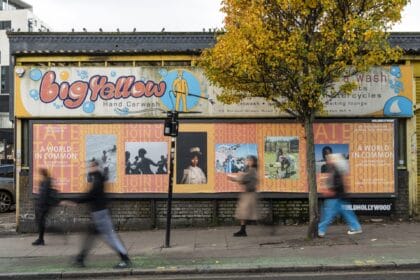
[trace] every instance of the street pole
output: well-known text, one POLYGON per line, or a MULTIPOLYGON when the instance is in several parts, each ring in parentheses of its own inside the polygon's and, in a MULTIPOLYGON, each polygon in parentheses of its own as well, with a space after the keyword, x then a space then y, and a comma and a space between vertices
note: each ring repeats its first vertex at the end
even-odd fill
POLYGON ((171 136, 170 162, 169 163, 169 184, 168 188, 167 211, 166 233, 165 237, 165 248, 169 248, 170 246, 171 219, 172 207, 173 184, 174 170, 174 162, 176 147, 176 138, 178 134, 178 111, 167 111, 167 118, 165 122, 164 131, 164 136, 171 136))
POLYGON ((173 187, 174 162, 174 158, 176 146, 176 137, 172 137, 171 140, 170 160, 169 165, 169 185, 168 189, 167 210, 167 215, 166 232, 165 243, 165 247, 168 248, 170 247, 170 242, 171 220, 171 215, 173 187))

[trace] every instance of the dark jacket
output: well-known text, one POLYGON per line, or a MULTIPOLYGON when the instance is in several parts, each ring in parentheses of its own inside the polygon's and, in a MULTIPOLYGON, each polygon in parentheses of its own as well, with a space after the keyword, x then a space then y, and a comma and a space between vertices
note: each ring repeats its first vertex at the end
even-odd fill
POLYGON ((89 180, 91 183, 91 188, 86 195, 78 200, 79 203, 89 203, 92 212, 103 210, 107 208, 107 199, 106 195, 104 191, 106 178, 100 171, 96 171, 89 174, 89 180))
POLYGON ((329 198, 341 198, 345 197, 345 189, 344 178, 342 174, 337 168, 332 165, 329 165, 329 170, 330 174, 329 181, 329 187, 335 194, 331 197, 329 198))
POLYGON ((52 185, 51 180, 52 179, 48 178, 44 180, 42 180, 40 186, 39 193, 36 199, 36 210, 41 212, 46 211, 48 211, 50 207, 49 198, 50 200, 52 185))

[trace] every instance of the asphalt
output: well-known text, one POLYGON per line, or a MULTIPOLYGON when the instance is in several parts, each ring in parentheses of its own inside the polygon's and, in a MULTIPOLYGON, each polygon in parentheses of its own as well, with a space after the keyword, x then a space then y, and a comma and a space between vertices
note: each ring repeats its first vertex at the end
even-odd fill
POLYGON ((79 250, 82 234, 77 233, 65 235, 46 233, 46 246, 31 246, 37 236, 33 234, 16 234, 10 228, 0 233, 0 279, 32 279, 86 277, 98 278, 134 275, 216 273, 300 272, 319 271, 416 269, 420 269, 420 222, 388 223, 379 222, 363 224, 363 234, 349 236, 345 225, 331 225, 325 238, 309 241, 305 239, 307 225, 270 227, 253 225, 248 227, 248 237, 233 237, 232 233, 239 227, 228 227, 172 229, 170 248, 165 248, 165 230, 118 232, 128 250, 134 265, 130 269, 116 270, 111 268, 118 262, 118 256, 99 239, 88 258, 86 268, 79 268, 72 266, 72 260, 79 250))

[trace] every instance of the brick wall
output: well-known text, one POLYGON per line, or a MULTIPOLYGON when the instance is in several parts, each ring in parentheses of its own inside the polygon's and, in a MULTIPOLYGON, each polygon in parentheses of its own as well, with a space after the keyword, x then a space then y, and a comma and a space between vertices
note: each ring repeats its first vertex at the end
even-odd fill
POLYGON ((395 210, 393 214, 393 217, 400 219, 407 220, 409 217, 409 175, 408 171, 404 170, 398 170, 397 174, 398 184, 397 195, 398 197, 395 202, 395 210))
MULTIPOLYGON (((174 200, 172 204, 172 226, 177 227, 231 225, 238 223, 234 218, 236 199, 184 199, 182 200, 174 200)), ((115 200, 110 205, 112 216, 116 229, 121 230, 132 230, 156 228, 164 228, 166 224, 166 200, 153 199, 141 200, 115 200)), ((260 201, 259 210, 261 214, 261 223, 291 224, 308 222, 308 199, 266 199, 260 201)), ((56 207, 48 217, 47 225, 70 231, 79 230, 87 225, 89 221, 89 210, 84 204, 79 207, 56 207)), ((36 232, 33 198, 27 172, 23 170, 21 174, 20 187, 21 185, 19 203, 20 201, 18 232, 36 232)), ((395 206, 391 218, 408 219, 408 171, 398 171, 398 197, 395 201, 395 206)))

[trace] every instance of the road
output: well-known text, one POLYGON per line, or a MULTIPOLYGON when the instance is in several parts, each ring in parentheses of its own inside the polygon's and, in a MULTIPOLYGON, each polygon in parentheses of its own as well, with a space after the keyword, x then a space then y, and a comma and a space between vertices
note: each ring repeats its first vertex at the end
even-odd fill
MULTIPOLYGON (((417 271, 380 271, 358 272, 320 272, 298 273, 277 273, 255 274, 251 273, 243 274, 210 274, 177 275, 172 276, 168 275, 144 276, 117 278, 113 277, 112 279, 127 279, 158 280, 179 280, 183 279, 196 280, 226 280, 230 279, 253 280, 304 280, 334 280, 338 279, 343 280, 356 280, 360 279, 367 280, 395 280, 399 279, 410 280, 415 280, 420 279, 420 270, 417 271)), ((91 278, 83 278, 87 280, 91 278)))

